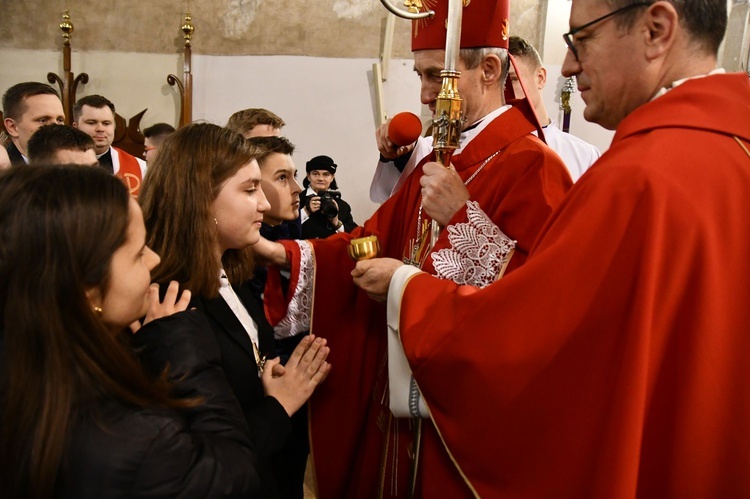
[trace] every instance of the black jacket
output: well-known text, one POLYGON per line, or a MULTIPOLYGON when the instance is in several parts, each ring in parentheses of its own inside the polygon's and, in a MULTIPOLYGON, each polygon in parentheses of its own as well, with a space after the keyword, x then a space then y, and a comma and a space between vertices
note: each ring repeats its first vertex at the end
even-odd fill
MULTIPOLYGON (((302 224, 302 239, 306 239, 325 238, 336 233, 337 229, 322 212, 319 210, 310 214, 308 219, 302 224)), ((338 217, 343 226, 345 232, 351 232, 358 226, 353 219, 350 205, 338 196, 335 200, 339 210, 338 217)), ((309 199, 314 196, 307 195, 307 191, 300 194, 300 207, 306 207, 309 199)))
POLYGON ((177 380, 173 389, 176 397, 201 397, 204 403, 194 408, 176 410, 161 408, 136 408, 113 399, 102 399, 77 414, 61 470, 57 496, 75 498, 175 497, 189 498, 230 497, 257 497, 259 481, 254 455, 244 419, 219 366, 219 352, 205 317, 200 313, 188 311, 149 323, 133 338, 142 361, 149 371, 160 372, 167 363, 170 368, 170 379, 177 380))
MULTIPOLYGON (((261 479, 261 497, 266 498, 278 497, 271 458, 284 447, 291 429, 291 420, 279 402, 273 397, 265 396, 261 382, 258 376, 252 343, 247 333, 228 305, 221 296, 211 299, 194 295, 189 305, 206 314, 210 320, 212 329, 221 353, 221 364, 227 379, 246 417, 253 443, 258 455, 258 468, 261 479)), ((270 358, 275 356, 273 330, 265 317, 262 305, 254 296, 249 282, 239 286, 234 286, 234 291, 258 326, 259 342, 259 351, 270 358)))
POLYGON ((22 155, 14 143, 11 142, 6 148, 12 166, 22 166, 26 164, 24 160, 22 155))

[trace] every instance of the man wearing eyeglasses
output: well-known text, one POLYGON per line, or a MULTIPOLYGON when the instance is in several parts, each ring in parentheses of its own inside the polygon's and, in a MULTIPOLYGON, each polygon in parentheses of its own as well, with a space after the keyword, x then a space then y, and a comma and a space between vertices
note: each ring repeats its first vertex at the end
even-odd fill
POLYGON ((149 127, 148 127, 143 130, 144 140, 144 148, 143 157, 149 165, 152 163, 156 155, 158 149, 161 145, 175 130, 173 126, 166 123, 157 123, 149 127))
POLYGON ((440 280, 390 259, 360 261, 353 272, 355 282, 371 295, 387 299, 389 327, 398 336, 415 381, 446 446, 476 497, 710 498, 750 497, 750 282, 750 85, 747 74, 726 74, 716 67, 716 54, 727 25, 726 0, 617 1, 573 0, 563 74, 576 77, 586 108, 583 116, 617 132, 608 151, 583 175, 549 219, 523 267, 482 290, 440 280), (488 460, 477 456, 476 442, 493 452, 488 460))

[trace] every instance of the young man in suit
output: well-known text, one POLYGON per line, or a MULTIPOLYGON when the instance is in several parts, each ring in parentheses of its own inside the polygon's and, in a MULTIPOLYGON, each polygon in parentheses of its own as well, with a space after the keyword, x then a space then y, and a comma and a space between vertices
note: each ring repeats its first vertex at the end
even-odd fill
POLYGON ((5 127, 11 138, 11 142, 6 149, 12 165, 22 165, 28 163, 27 143, 36 130, 47 124, 64 124, 65 120, 64 110, 58 93, 49 85, 37 82, 23 82, 10 87, 3 96, 2 102, 5 127))

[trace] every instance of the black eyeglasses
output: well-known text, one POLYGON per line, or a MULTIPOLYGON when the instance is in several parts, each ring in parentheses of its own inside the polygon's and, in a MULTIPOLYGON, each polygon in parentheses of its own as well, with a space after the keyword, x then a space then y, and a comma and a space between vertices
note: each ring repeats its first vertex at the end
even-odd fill
POLYGON ((651 5, 651 2, 638 2, 626 6, 611 12, 590 22, 571 30, 571 31, 562 35, 568 47, 577 61, 578 61, 578 53, 574 43, 573 36, 582 30, 611 17, 637 7, 643 7, 651 5))

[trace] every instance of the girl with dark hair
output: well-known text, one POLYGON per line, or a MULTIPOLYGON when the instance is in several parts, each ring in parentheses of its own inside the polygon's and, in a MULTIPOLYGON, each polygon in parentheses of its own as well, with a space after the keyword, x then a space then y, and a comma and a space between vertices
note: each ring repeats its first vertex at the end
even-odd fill
MULTIPOLYGON (((270 207, 261 188, 261 173, 256 159, 257 151, 238 133, 209 123, 195 123, 179 129, 163 143, 143 185, 139 200, 143 208, 149 245, 162 255, 162 261, 154 271, 154 280, 163 285, 174 279, 194 292, 190 305, 208 315, 221 352, 222 367, 246 417, 259 459, 262 498, 279 497, 276 480, 290 480, 284 469, 274 466, 290 431, 290 418, 307 400, 331 367, 324 361, 329 352, 324 340, 311 335, 304 338, 283 368, 274 356, 275 349, 273 331, 264 314, 263 305, 254 295, 250 282, 254 267, 252 245, 258 241, 263 215, 270 207), (281 375, 272 375, 272 369, 281 375)), ((300 476, 299 490, 301 498, 302 485, 300 476)))
POLYGON ((246 497, 257 488, 258 478, 245 422, 217 364, 219 352, 203 317, 196 312, 185 312, 191 294, 186 292, 177 300, 177 286, 173 284, 162 303, 149 275, 160 257, 145 245, 145 229, 140 209, 120 180, 100 169, 76 166, 58 167, 29 165, 0 174, 0 336, 0 496, 14 498, 74 497, 78 498, 153 497, 246 497), (135 339, 144 365, 139 363, 126 342, 135 339), (144 368, 162 375, 155 381, 144 368), (138 331, 133 338, 127 328, 138 331))

